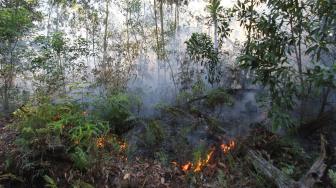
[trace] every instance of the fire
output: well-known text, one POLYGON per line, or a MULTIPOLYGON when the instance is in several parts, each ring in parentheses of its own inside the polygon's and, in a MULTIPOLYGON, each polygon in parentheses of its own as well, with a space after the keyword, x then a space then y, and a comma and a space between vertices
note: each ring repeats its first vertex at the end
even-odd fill
POLYGON ((196 172, 200 172, 202 169, 202 161, 200 160, 196 163, 195 167, 193 171, 196 172))
POLYGON ((224 143, 220 146, 222 150, 224 153, 225 154, 226 154, 230 151, 235 148, 236 144, 234 140, 231 140, 228 144, 224 144, 224 143))
POLYGON ((211 159, 213 154, 215 150, 216 149, 212 149, 210 152, 210 153, 207 154, 207 159, 206 157, 205 163, 209 163, 210 159, 211 159))
POLYGON ((191 169, 192 165, 192 164, 193 163, 190 162, 186 163, 186 164, 181 166, 181 169, 185 172, 191 169))
POLYGON ((105 145, 105 138, 103 137, 99 137, 101 138, 98 138, 96 142, 96 146, 99 148, 103 148, 105 145))
MULTIPOLYGON (((194 172, 199 172, 203 170, 209 163, 213 157, 214 154, 216 150, 216 147, 212 147, 210 151, 208 153, 205 159, 200 159, 194 164, 189 161, 183 165, 179 165, 177 162, 173 161, 172 164, 180 168, 182 171, 187 172, 191 170, 194 172)), ((227 154, 236 147, 236 144, 234 140, 232 140, 227 143, 228 144, 221 144, 220 147, 224 154, 227 154)))
MULTIPOLYGON (((193 172, 198 172, 202 171, 203 168, 207 166, 211 159, 214 153, 215 149, 216 148, 212 148, 210 152, 209 152, 204 160, 200 159, 194 164, 189 161, 185 164, 180 166, 181 170, 185 172, 187 172, 191 170, 191 168, 193 172)), ((172 164, 176 165, 174 166, 179 166, 177 162, 173 161, 172 164)))

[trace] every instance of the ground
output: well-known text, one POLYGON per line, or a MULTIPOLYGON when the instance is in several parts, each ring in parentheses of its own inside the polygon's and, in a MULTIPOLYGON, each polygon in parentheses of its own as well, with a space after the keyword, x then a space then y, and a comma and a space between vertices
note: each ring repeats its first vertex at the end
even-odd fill
MULTIPOLYGON (((89 170, 84 172, 74 169, 71 164, 65 161, 52 161, 50 165, 49 174, 59 187, 68 187, 71 185, 79 187, 88 187, 95 185, 94 187, 276 187, 271 180, 264 177, 260 172, 256 171, 247 156, 247 151, 250 150, 258 151, 264 158, 270 161, 294 180, 298 180, 309 168, 314 161, 319 152, 319 135, 323 133, 330 137, 335 133, 334 126, 326 126, 324 129, 315 131, 313 135, 309 136, 281 137, 270 132, 261 126, 257 124, 245 138, 237 138, 235 148, 231 150, 229 154, 224 154, 218 149, 214 149, 211 158, 208 163, 204 166, 200 172, 193 172, 192 168, 184 172, 182 165, 174 163, 164 164, 156 160, 145 158, 140 156, 134 158, 120 157, 115 157, 96 165, 89 170)), ((8 126, 12 121, 9 119, 2 119, 0 123, 0 165, 0 186, 9 187, 27 187, 25 183, 28 182, 32 183, 28 178, 32 174, 22 174, 16 169, 6 169, 7 161, 8 157, 15 157, 16 150, 14 142, 16 138, 16 132, 8 126)), ((331 187, 330 180, 325 176, 318 187, 331 187)), ((44 185, 46 180, 41 179, 33 182, 29 187, 39 187, 44 185)), ((332 156, 329 161, 329 165, 335 162, 332 156)))

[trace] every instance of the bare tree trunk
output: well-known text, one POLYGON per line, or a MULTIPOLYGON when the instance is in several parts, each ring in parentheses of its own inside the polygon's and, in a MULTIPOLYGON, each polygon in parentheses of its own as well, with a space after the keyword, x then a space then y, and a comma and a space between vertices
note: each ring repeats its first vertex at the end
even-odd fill
POLYGON ((129 25, 130 13, 131 15, 129 8, 129 1, 127 1, 126 20, 126 35, 127 45, 126 43, 127 47, 127 55, 129 61, 130 57, 129 59, 130 56, 130 44, 129 29, 129 25))
POLYGON ((218 23, 217 18, 214 14, 213 20, 214 18, 213 22, 214 20, 214 48, 217 52, 218 50, 218 33, 217 29, 218 23))
POLYGON ((164 31, 164 26, 163 15, 164 17, 163 12, 163 0, 160 0, 160 14, 161 30, 161 48, 162 52, 161 53, 162 57, 165 57, 165 46, 164 31))
MULTIPOLYGON (((103 45, 103 64, 106 64, 107 54, 107 41, 108 29, 108 25, 109 9, 109 0, 106 1, 105 16, 104 24, 105 26, 104 34, 103 45)), ((105 65, 102 66, 105 67, 105 65)))
POLYGON ((176 1, 175 8, 175 23, 174 24, 175 28, 173 29, 175 29, 175 33, 178 32, 179 24, 179 1, 176 1))
POLYGON ((4 90, 4 102, 3 104, 4 112, 7 113, 9 112, 9 92, 8 94, 9 90, 8 83, 5 83, 4 90))
MULTIPOLYGON (((247 29, 248 29, 247 42, 247 48, 246 52, 251 53, 249 52, 250 50, 251 36, 252 24, 252 20, 253 16, 251 13, 250 18, 249 25, 247 29)), ((254 7, 254 0, 251 0, 251 4, 249 9, 251 10, 249 11, 253 11, 254 7)))
POLYGON ((159 36, 158 38, 159 33, 158 28, 157 13, 157 7, 156 0, 154 0, 154 10, 155 26, 155 33, 156 37, 157 49, 157 56, 159 60, 160 56, 160 54, 159 56, 161 49, 160 51, 159 36))

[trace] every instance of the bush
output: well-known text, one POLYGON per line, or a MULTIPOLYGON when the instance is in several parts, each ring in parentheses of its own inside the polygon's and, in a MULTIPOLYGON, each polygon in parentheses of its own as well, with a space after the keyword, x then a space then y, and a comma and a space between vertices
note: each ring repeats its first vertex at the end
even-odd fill
POLYGON ((18 138, 16 142, 21 153, 22 165, 26 167, 39 166, 45 161, 51 158, 61 158, 70 159, 76 167, 83 170, 91 164, 90 158, 95 155, 98 148, 99 147, 97 143, 98 139, 105 136, 109 131, 107 122, 99 120, 90 115, 87 111, 83 111, 78 105, 70 103, 53 105, 49 102, 45 102, 37 106, 30 106, 22 107, 14 113, 17 119, 17 128, 19 132, 18 138))
POLYGON ((131 111, 132 105, 133 104, 137 104, 139 107, 140 103, 139 99, 132 97, 132 96, 121 93, 117 93, 106 98, 98 100, 95 106, 96 116, 103 120, 108 121, 110 128, 112 132, 118 134, 116 135, 120 135, 126 132, 132 128, 132 121, 135 120, 135 117, 131 111))
POLYGON ((336 171, 334 171, 330 169, 328 171, 328 176, 330 179, 333 186, 336 187, 336 171))
POLYGON ((164 131, 162 127, 158 121, 151 121, 150 123, 146 125, 145 130, 144 140, 146 145, 150 147, 155 146, 159 144, 163 141, 164 137, 164 131))
POLYGON ((217 106, 218 105, 227 105, 232 106, 234 102, 234 100, 232 96, 225 90, 221 88, 217 88, 219 89, 215 89, 208 92, 208 97, 205 102, 207 106, 213 108, 217 106))

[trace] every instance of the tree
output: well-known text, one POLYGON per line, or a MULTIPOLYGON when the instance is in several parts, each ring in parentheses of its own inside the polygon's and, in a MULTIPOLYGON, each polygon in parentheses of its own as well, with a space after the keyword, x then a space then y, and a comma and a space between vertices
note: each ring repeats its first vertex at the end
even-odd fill
POLYGON ((219 12, 224 8, 219 4, 221 3, 220 0, 210 0, 210 2, 207 8, 211 16, 214 28, 214 49, 218 51, 218 16, 219 12))
MULTIPOLYGON (((255 76, 255 81, 267 87, 270 93, 270 110, 269 115, 273 122, 273 127, 287 127, 295 124, 292 114, 292 112, 297 104, 301 103, 299 120, 301 125, 303 118, 303 105, 310 92, 305 92, 313 82, 322 75, 315 77, 319 71, 315 71, 316 74, 308 74, 312 72, 311 67, 316 67, 316 63, 321 64, 320 59, 315 60, 311 59, 304 63, 302 57, 304 52, 313 56, 319 56, 319 51, 330 51, 332 42, 322 42, 329 37, 320 37, 328 35, 333 24, 329 24, 328 29, 323 29, 323 16, 328 15, 328 20, 335 15, 335 9, 331 9, 328 14, 322 13, 325 9, 320 6, 322 4, 330 7, 334 6, 324 1, 304 1, 292 0, 288 1, 274 0, 246 0, 242 2, 238 1, 233 10, 242 26, 247 30, 248 36, 245 45, 244 52, 239 59, 242 66, 254 72, 255 76), (262 4, 265 5, 268 11, 261 12, 256 10, 256 7, 262 4), (317 45, 322 43, 322 46, 317 45), (324 45, 329 43, 329 46, 324 45)), ((330 77, 324 80, 330 84, 330 77)), ((329 72, 322 70, 323 74, 329 72)), ((334 21, 329 22, 334 24, 334 21)))
MULTIPOLYGON (((29 69, 33 74, 37 93, 44 95, 49 95, 54 94, 60 91, 66 92, 66 87, 70 81, 66 82, 67 78, 75 77, 77 75, 84 69, 86 68, 84 62, 80 60, 80 57, 88 55, 87 41, 83 38, 79 38, 70 43, 65 34, 61 32, 55 32, 51 37, 45 36, 38 36, 33 43, 36 47, 33 51, 31 57, 31 64, 29 69)), ((86 77, 81 77, 81 81, 85 81, 86 77)))
POLYGON ((37 1, 25 1, 27 0, 15 1, 6 0, 1 2, 0 11, 0 78, 1 82, 0 87, 1 91, 1 95, 3 99, 3 103, 4 111, 7 112, 9 111, 9 103, 10 93, 13 88, 15 84, 15 75, 19 73, 21 67, 20 61, 20 57, 18 53, 18 49, 22 49, 24 45, 20 42, 23 41, 24 34, 28 32, 33 26, 33 21, 39 19, 40 17, 39 13, 34 10, 37 4, 37 1))
POLYGON ((187 42, 186 40, 187 48, 187 52, 191 59, 197 62, 201 62, 199 63, 204 66, 207 71, 207 78, 209 83, 212 84, 219 81, 220 74, 220 70, 218 68, 219 61, 218 54, 217 50, 213 47, 213 44, 210 37, 207 35, 203 33, 193 33, 191 37, 187 42))

